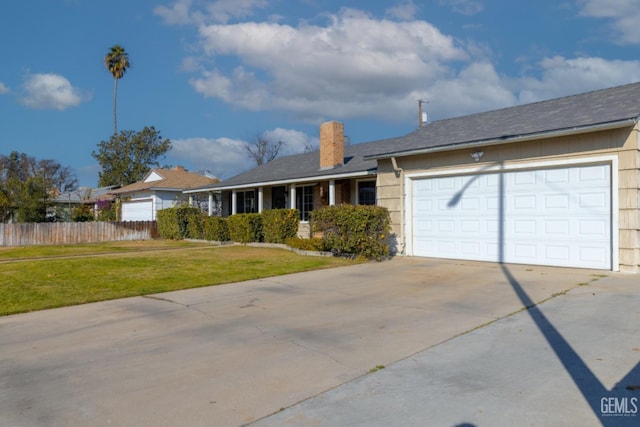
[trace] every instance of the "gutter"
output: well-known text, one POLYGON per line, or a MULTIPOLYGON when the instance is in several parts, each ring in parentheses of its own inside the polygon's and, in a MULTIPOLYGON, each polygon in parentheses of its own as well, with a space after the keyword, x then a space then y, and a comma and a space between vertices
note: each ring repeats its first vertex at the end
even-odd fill
POLYGON ((475 141, 465 142, 435 147, 414 149, 414 150, 391 152, 382 154, 367 156, 363 156, 367 160, 377 160, 398 157, 403 157, 424 154, 456 150, 466 148, 477 148, 486 146, 507 144, 517 142, 521 142, 587 133, 622 128, 636 125, 639 121, 640 117, 632 118, 586 126, 569 128, 522 135, 507 136, 475 141))

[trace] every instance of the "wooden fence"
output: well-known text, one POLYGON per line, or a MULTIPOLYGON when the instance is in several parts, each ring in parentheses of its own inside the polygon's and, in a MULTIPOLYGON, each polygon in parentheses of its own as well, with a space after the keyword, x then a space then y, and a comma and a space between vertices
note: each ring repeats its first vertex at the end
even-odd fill
POLYGON ((150 240, 158 237, 157 225, 156 221, 135 221, 133 222, 71 222, 49 223, 0 224, 0 246, 58 245, 67 244, 112 241, 135 240, 150 240))

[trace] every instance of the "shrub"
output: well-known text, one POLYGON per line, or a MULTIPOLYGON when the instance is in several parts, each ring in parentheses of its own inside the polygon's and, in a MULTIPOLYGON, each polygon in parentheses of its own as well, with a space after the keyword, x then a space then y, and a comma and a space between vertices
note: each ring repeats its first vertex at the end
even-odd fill
POLYGON ((285 240, 285 244, 289 246, 300 250, 317 251, 325 251, 329 249, 325 245, 323 239, 319 238, 311 238, 307 239, 296 237, 290 237, 285 240))
POLYGON ((196 212, 189 212, 186 219, 187 221, 187 233, 186 238, 195 239, 199 240, 204 238, 204 216, 200 210, 196 208, 196 212))
POLYGON ((179 240, 187 238, 202 238, 202 212, 197 208, 189 206, 182 206, 178 207, 163 209, 157 212, 157 219, 158 231, 161 238, 168 239, 179 240))
POLYGON ((262 218, 261 214, 253 213, 245 213, 243 214, 235 214, 228 217, 227 220, 229 231, 230 239, 235 242, 241 243, 260 242, 262 235, 262 218))
POLYGON ((87 204, 83 204, 73 209, 72 214, 72 221, 77 222, 89 222, 95 220, 93 211, 92 206, 87 204))
POLYGON ((337 206, 330 206, 311 212, 311 221, 312 231, 322 233, 325 245, 331 248, 331 251, 338 255, 362 256, 367 258, 380 260, 388 256, 389 252, 388 236, 390 231, 390 217, 387 209, 379 206, 356 206, 344 204, 337 206))
POLYGON ((230 241, 229 228, 226 218, 216 217, 206 217, 204 220, 203 229, 204 239, 212 241, 230 241))
POLYGON ((261 213, 262 217, 262 229, 264 242, 271 243, 284 243, 286 239, 295 236, 297 232, 300 220, 299 221, 300 212, 296 209, 273 209, 271 210, 266 210, 261 213))
POLYGON ((100 200, 100 198, 97 202, 97 208, 98 212, 97 219, 99 221, 109 222, 113 222, 117 220, 117 213, 116 215, 117 208, 116 203, 108 200, 100 200))

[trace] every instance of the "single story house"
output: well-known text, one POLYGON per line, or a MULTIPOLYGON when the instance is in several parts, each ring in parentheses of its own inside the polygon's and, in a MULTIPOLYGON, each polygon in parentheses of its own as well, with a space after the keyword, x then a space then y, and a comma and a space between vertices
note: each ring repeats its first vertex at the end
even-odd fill
POLYGON ((72 220, 73 210, 83 205, 91 205, 94 214, 97 214, 97 200, 112 200, 115 196, 109 195, 108 193, 118 188, 118 186, 108 186, 106 187, 93 188, 89 187, 79 187, 78 189, 68 192, 59 194, 50 201, 50 205, 47 209, 47 217, 59 221, 67 222, 72 220))
POLYGON ((223 215, 283 207, 300 208, 303 224, 311 210, 338 203, 375 203, 390 210, 393 232, 392 244, 397 253, 413 256, 589 268, 630 272, 640 272, 640 82, 602 90, 428 123, 405 136, 355 145, 343 145, 343 124, 331 121, 320 126, 320 151, 281 158, 224 181, 188 191, 222 191, 223 215))
MULTIPOLYGON (((173 207, 181 203, 187 203, 194 204, 193 196, 185 196, 183 192, 189 189, 218 182, 218 178, 208 173, 195 173, 189 172, 179 165, 171 169, 151 169, 141 181, 110 191, 110 194, 117 196, 122 202, 120 216, 120 221, 151 221, 156 219, 156 215, 159 210, 173 207)), ((214 206, 213 200, 209 200, 206 202, 210 208, 214 206)), ((214 197, 210 193, 209 197, 214 197)))

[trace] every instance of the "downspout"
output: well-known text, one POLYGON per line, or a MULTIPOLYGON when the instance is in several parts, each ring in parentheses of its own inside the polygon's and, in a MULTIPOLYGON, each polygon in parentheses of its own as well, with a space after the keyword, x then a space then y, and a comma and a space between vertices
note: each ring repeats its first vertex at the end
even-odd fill
POLYGON ((404 171, 402 168, 398 167, 397 162, 395 157, 391 157, 392 166, 395 173, 400 179, 400 242, 400 253, 404 255, 406 246, 405 239, 405 205, 404 182, 404 171))

